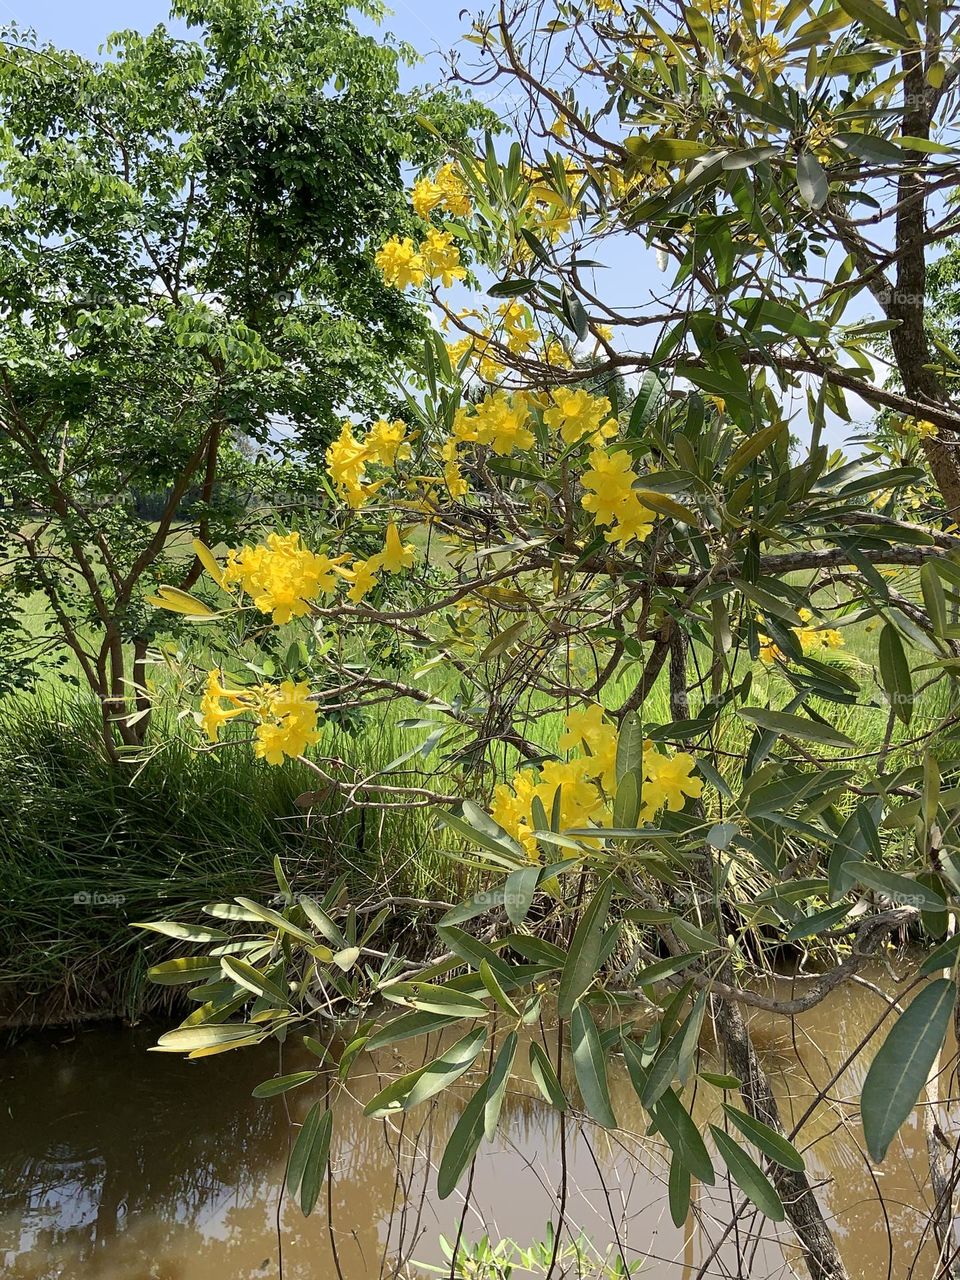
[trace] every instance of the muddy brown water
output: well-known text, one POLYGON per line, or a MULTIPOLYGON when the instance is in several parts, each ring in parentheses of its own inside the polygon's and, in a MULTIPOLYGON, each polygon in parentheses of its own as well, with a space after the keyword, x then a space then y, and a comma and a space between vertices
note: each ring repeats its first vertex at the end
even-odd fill
MULTIPOLYGON (((243 1050, 196 1062, 148 1052, 155 1029, 101 1028, 28 1040, 0 1053, 0 1275, 20 1280, 338 1280, 374 1280, 382 1276, 423 1277, 442 1259, 439 1236, 456 1237, 464 1197, 436 1198, 436 1164, 470 1086, 412 1114, 403 1128, 364 1118, 359 1104, 380 1086, 373 1071, 350 1083, 353 1096, 337 1103, 332 1188, 309 1220, 280 1192, 291 1132, 283 1098, 255 1101, 250 1090, 278 1070, 277 1047, 243 1050)), ((610 1088, 621 1129, 612 1133, 561 1122, 522 1079, 511 1086, 496 1142, 481 1149, 463 1227, 465 1239, 512 1238, 526 1244, 542 1238, 548 1218, 557 1218, 557 1179, 563 1139, 569 1176, 567 1222, 602 1248, 619 1243, 629 1261, 644 1259, 647 1280, 692 1280, 699 1276, 783 1277, 804 1274, 788 1235, 745 1215, 739 1232, 710 1257, 739 1197, 718 1179, 696 1224, 677 1232, 667 1213, 664 1147, 644 1134, 644 1121, 620 1059, 612 1060, 610 1088)), ((924 1234, 931 1199, 922 1133, 914 1116, 881 1168, 870 1168, 855 1113, 866 1062, 844 1073, 802 1133, 807 1165, 852 1277, 928 1280, 936 1261, 924 1234)), ((760 1014, 752 1028, 786 1116, 798 1116, 882 1010, 879 998, 864 988, 847 987, 795 1022, 760 1014)), ((375 1064, 384 1074, 418 1065, 437 1042, 400 1044, 375 1064)), ((299 1119, 316 1096, 309 1085, 285 1097, 292 1116, 299 1119)), ((704 1090, 696 1118, 714 1120, 715 1090, 704 1090)), ((302 1065, 288 1047, 283 1070, 302 1065)))

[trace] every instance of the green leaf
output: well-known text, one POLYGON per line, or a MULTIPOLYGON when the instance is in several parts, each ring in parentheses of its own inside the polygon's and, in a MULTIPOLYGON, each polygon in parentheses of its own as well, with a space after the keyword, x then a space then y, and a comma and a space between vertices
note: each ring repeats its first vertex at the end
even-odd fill
POLYGON ((740 444, 732 455, 723 473, 723 483, 727 484, 739 474, 748 465, 763 453, 786 429, 785 423, 777 422, 751 435, 740 444))
POLYGON ((237 897, 235 900, 240 907, 264 922, 269 924, 280 931, 311 947, 316 945, 315 938, 297 926, 293 924, 278 912, 244 897, 237 897))
POLYGON ((167 1052, 189 1053, 227 1045, 243 1045, 256 1042, 263 1039, 266 1033, 258 1030, 245 1023, 221 1023, 185 1028, 179 1028, 165 1033, 159 1037, 157 1046, 159 1050, 167 1052))
POLYGON ((924 602, 934 634, 941 638, 946 635, 948 622, 946 600, 941 580, 933 563, 928 560, 920 568, 920 583, 924 602))
POLYGON ((554 1069, 547 1055, 540 1045, 535 1041, 531 1042, 529 1057, 532 1077, 544 1099, 559 1112, 566 1112, 567 1102, 554 1069))
POLYGON ((474 1157, 483 1136, 484 1120, 487 1091, 487 1082, 483 1083, 473 1096, 461 1115, 449 1138, 442 1157, 438 1174, 438 1195, 441 1200, 445 1199, 453 1192, 463 1173, 474 1157))
POLYGON ((598 1030, 591 1014, 584 1004, 578 1003, 573 1009, 570 1028, 573 1063, 577 1081, 586 1109, 593 1119, 605 1127, 615 1128, 617 1123, 610 1101, 606 1072, 606 1059, 598 1030))
POLYGON ((832 726, 800 716, 785 712, 756 707, 743 707, 738 710, 741 717, 765 730, 780 736, 785 735, 836 747, 849 748, 857 748, 857 744, 847 736, 832 726))
POLYGON ((736 1141, 716 1125, 711 1124, 710 1129, 719 1154, 733 1179, 747 1197, 772 1221, 781 1223, 785 1218, 785 1211, 777 1191, 757 1163, 740 1146, 736 1141))
POLYGON ((468 1071, 484 1048, 487 1037, 486 1028, 478 1028, 460 1039, 430 1063, 393 1081, 366 1104, 363 1114, 379 1118, 393 1111, 412 1109, 445 1089, 468 1071))
POLYGON ((913 692, 911 671, 898 632, 888 621, 881 632, 878 649, 878 659, 882 683, 894 713, 905 724, 909 724, 913 714, 913 692))
POLYGON ((829 185, 827 176, 820 162, 814 153, 806 149, 801 152, 797 162, 797 179, 801 196, 807 205, 818 210, 825 204, 829 193, 829 185))
POLYGON ((317 1078, 321 1074, 317 1071, 304 1071, 268 1080, 255 1087, 251 1096, 260 1099, 272 1097, 298 1087, 317 1078))
POLYGON ((218 978, 221 973, 220 963, 217 958, 199 957, 183 957, 163 962, 147 969, 147 978, 160 985, 182 985, 195 982, 199 979, 218 978))
POLYGON ((515 927, 519 927, 527 916, 540 878, 541 866, 537 864, 532 864, 511 873, 507 878, 503 887, 503 903, 508 918, 515 927))
POLYGON ((315 1206, 324 1174, 327 1166, 332 1130, 333 1114, 331 1110, 324 1110, 321 1101, 313 1105, 304 1121, 290 1155, 287 1174, 287 1183, 292 1194, 298 1195, 303 1214, 308 1217, 315 1206))
POLYGON ((383 986, 379 991, 384 998, 397 1003, 407 1003, 425 1012, 462 1017, 486 1017, 487 1006, 478 998, 449 987, 422 982, 408 981, 396 981, 383 986))
POLYGON ((908 47, 914 43, 905 26, 883 5, 874 0, 840 0, 841 8, 849 15, 857 20, 872 34, 901 47, 908 47))
POLYGON ((220 961, 222 972, 230 979, 254 994, 270 1001, 279 1009, 289 1006, 289 997, 263 974, 251 965, 235 957, 222 957, 220 961))
POLYGON ((645 737, 641 720, 637 712, 629 712, 623 717, 618 734, 616 758, 616 774, 618 783, 628 773, 641 771, 643 763, 643 745, 645 737))
POLYGON ((570 1017, 576 1002, 592 983, 599 969, 603 937, 613 889, 613 882, 609 878, 600 888, 584 912, 576 928, 563 969, 559 983, 557 1009, 559 1018, 566 1019, 570 1017))
POLYGON ((708 1185, 715 1185, 715 1173, 707 1149, 695 1124, 673 1089, 666 1089, 650 1112, 655 1125, 666 1141, 677 1158, 702 1182, 708 1185))
POLYGON ((182 924, 175 922, 157 921, 155 922, 133 922, 129 927, 152 931, 173 938, 198 943, 225 941, 231 936, 225 932, 215 928, 182 924))
POLYGON ((372 1052, 407 1039, 416 1038, 444 1028, 459 1020, 458 1015, 443 1015, 416 1011, 403 1014, 387 1023, 383 1028, 372 1036, 367 1043, 368 1052, 372 1052))
POLYGON ((957 991, 954 982, 942 978, 933 981, 916 996, 894 1025, 870 1066, 861 1091, 861 1111, 864 1133, 871 1158, 878 1163, 883 1160, 890 1144, 903 1122, 908 1118, 927 1080, 931 1067, 944 1042, 956 1001, 957 991))
POLYGON ((347 941, 339 928, 325 910, 312 898, 303 894, 299 899, 299 905, 309 919, 321 933, 330 942, 339 950, 347 947, 347 941))
POLYGON ((784 1167, 802 1173, 805 1167, 803 1158, 793 1145, 783 1135, 764 1123, 753 1118, 746 1113, 724 1102, 723 1110, 744 1136, 770 1159, 784 1167))
POLYGON ((519 1010, 503 989, 493 969, 487 960, 483 960, 480 965, 479 974, 484 986, 496 1002, 508 1016, 519 1020, 521 1016, 519 1010))
POLYGON ((889 872, 864 861, 854 860, 844 866, 843 870, 857 881, 880 892, 900 906, 910 906, 929 911, 942 911, 947 907, 943 897, 933 889, 915 879, 889 872))
POLYGON ((612 823, 614 828, 634 828, 639 818, 641 809, 641 780, 638 770, 627 773, 619 780, 612 810, 612 823))
POLYGON ((516 1031, 511 1031, 506 1038, 499 1052, 488 1080, 484 1113, 484 1134, 486 1141, 491 1142, 494 1138, 506 1089, 512 1069, 518 1043, 518 1037, 516 1031))
POLYGON ((475 843, 497 856, 501 862, 511 868, 519 862, 523 867, 530 864, 524 849, 498 824, 475 805, 465 800, 461 806, 461 815, 443 811, 439 815, 441 821, 467 840, 475 843))
POLYGON ((670 1212, 672 1221, 677 1228, 682 1228, 686 1221, 690 1208, 691 1178, 690 1172, 677 1156, 673 1154, 669 1169, 668 1192, 670 1212))

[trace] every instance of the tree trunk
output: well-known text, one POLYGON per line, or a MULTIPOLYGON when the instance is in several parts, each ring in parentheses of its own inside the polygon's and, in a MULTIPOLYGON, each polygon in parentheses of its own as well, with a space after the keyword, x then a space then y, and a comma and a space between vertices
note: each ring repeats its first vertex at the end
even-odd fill
MULTIPOLYGON (((812 1280, 850 1280, 831 1232, 825 1221, 806 1174, 771 1163, 768 1173, 784 1205, 787 1217, 802 1247, 806 1266, 812 1280)), ((752 1118, 767 1125, 782 1134, 784 1130, 775 1098, 752 1043, 745 1021, 736 1002, 713 998, 715 1026, 733 1072, 742 1082, 740 1089, 745 1108, 752 1118)))

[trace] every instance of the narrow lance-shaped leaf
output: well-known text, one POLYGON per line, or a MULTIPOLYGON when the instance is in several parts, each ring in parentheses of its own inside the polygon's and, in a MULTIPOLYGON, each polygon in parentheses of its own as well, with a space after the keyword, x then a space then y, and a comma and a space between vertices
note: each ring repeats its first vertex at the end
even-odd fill
POLYGON ((562 1019, 570 1018, 575 1003, 592 983, 598 972, 607 916, 613 890, 612 880, 607 880, 599 889, 583 914, 575 931, 559 983, 558 1000, 558 1014, 562 1019))
POLYGON ((716 1125, 711 1124, 710 1129, 718 1151, 733 1179, 748 1198, 769 1218, 776 1223, 785 1219, 784 1207, 776 1190, 761 1168, 740 1146, 736 1141, 716 1125))
POLYGON ((955 982, 938 978, 916 996, 894 1025, 870 1066, 861 1093, 861 1111, 864 1133, 871 1158, 877 1163, 883 1160, 890 1144, 903 1122, 908 1118, 925 1084, 934 1061, 943 1044, 956 1000, 957 992, 955 982))
POLYGON ((588 1009, 580 1002, 574 1008, 571 1020, 571 1041, 573 1062, 576 1078, 585 1105, 592 1118, 605 1127, 614 1128, 617 1123, 610 1101, 606 1071, 606 1061, 598 1029, 588 1009))

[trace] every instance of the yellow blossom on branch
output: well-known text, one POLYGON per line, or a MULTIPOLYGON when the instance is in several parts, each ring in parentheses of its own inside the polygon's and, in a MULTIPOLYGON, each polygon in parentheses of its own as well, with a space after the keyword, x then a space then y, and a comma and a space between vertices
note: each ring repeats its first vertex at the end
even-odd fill
POLYGON ((421 247, 421 260, 426 275, 435 280, 439 279, 445 287, 450 288, 455 280, 463 280, 467 273, 460 263, 460 252, 451 234, 432 227, 421 247))
POLYGON ((223 583, 226 588, 238 583, 257 609, 272 616, 274 623, 281 625, 310 612, 310 602, 321 594, 330 594, 335 590, 336 580, 334 572, 337 562, 324 555, 318 555, 301 546, 299 533, 294 532, 286 535, 270 534, 265 545, 247 546, 230 552, 223 575, 223 583))
POLYGON ((387 527, 384 549, 377 558, 380 566, 385 571, 392 574, 398 573, 407 568, 412 567, 414 560, 415 549, 412 545, 402 543, 398 529, 394 521, 390 521, 387 527))
POLYGON ((599 436, 602 440, 616 435, 617 427, 616 421, 610 418, 611 402, 605 397, 595 397, 583 389, 574 390, 560 388, 553 392, 553 406, 544 413, 545 424, 554 431, 558 431, 566 444, 573 444, 585 437, 599 436))
POLYGON ((410 286, 418 287, 423 284, 425 277, 425 266, 423 257, 409 236, 404 238, 393 237, 385 243, 375 256, 375 261, 387 284, 400 289, 410 286))

